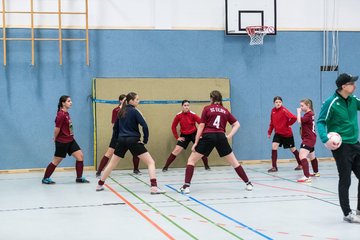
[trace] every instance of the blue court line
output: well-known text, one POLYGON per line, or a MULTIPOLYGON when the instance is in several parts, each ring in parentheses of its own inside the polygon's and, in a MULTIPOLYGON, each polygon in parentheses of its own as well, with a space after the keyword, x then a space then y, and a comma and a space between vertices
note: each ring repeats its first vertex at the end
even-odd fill
MULTIPOLYGON (((181 104, 183 100, 142 100, 141 99, 140 104, 181 104)), ((119 100, 108 100, 102 99, 92 98, 92 101, 96 103, 115 104, 119 104, 119 100)), ((192 103, 209 103, 210 105, 210 100, 188 100, 192 103)), ((223 98, 223 102, 230 101, 230 98, 223 98)))
MULTIPOLYGON (((273 239, 269 237, 254 229, 244 224, 229 216, 219 211, 192 197, 186 194, 181 194, 185 196, 186 196, 191 200, 213 211, 217 213, 231 221, 236 223, 237 224, 253 232, 265 238, 266 239, 271 240, 273 239)), ((170 185, 164 185, 167 187, 171 189, 176 192, 178 192, 177 190, 170 185)))

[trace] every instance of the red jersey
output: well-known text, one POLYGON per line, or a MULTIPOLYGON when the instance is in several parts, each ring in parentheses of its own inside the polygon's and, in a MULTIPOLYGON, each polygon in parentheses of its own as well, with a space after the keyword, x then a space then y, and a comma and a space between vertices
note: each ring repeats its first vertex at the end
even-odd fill
POLYGON ((282 106, 278 109, 274 107, 271 112, 271 118, 269 127, 268 131, 268 135, 272 135, 271 134, 274 128, 275 129, 275 133, 280 135, 284 137, 289 137, 293 136, 291 125, 295 123, 297 119, 297 117, 284 107, 282 106))
POLYGON ((203 134, 205 133, 220 132, 225 132, 226 130, 226 124, 229 122, 231 125, 237 121, 237 120, 227 109, 222 106, 218 104, 210 104, 212 105, 205 106, 202 112, 201 121, 201 123, 204 123, 205 125, 203 132, 203 134))
POLYGON ((74 140, 73 131, 72 121, 71 121, 69 113, 62 110, 61 110, 57 112, 57 115, 55 121, 55 126, 58 128, 60 128, 60 131, 55 140, 59 142, 66 143, 70 142, 74 140))
POLYGON ((314 114, 312 111, 308 111, 310 112, 305 113, 303 117, 301 119, 301 133, 302 143, 310 147, 314 147, 316 142, 316 136, 314 118, 314 114))
POLYGON ((120 106, 117 107, 112 110, 112 118, 111 123, 114 124, 115 123, 117 119, 118 113, 120 110, 120 106))
POLYGON ((196 123, 200 124, 200 117, 195 114, 194 112, 190 111, 186 112, 179 112, 175 117, 172 124, 172 131, 175 138, 177 139, 179 138, 176 127, 180 122, 180 131, 182 134, 186 134, 186 135, 194 133, 197 129, 196 127, 196 123))

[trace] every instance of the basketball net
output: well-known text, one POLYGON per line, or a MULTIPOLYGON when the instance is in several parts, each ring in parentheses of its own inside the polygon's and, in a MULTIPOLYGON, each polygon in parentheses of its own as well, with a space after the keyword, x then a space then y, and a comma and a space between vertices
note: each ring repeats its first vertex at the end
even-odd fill
POLYGON ((245 28, 250 38, 250 45, 263 45, 263 39, 266 34, 275 32, 274 28, 269 26, 249 26, 245 28))

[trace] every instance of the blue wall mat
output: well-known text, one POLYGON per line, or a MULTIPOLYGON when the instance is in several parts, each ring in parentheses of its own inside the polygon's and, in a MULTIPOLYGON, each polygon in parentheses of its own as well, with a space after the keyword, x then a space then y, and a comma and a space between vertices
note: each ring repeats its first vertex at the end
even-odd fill
MULTIPOLYGON (((59 66, 58 53, 58 44, 54 42, 36 42, 35 66, 31 66, 31 42, 17 41, 7 42, 7 67, 0 66, 0 101, 2 106, 0 113, 0 169, 36 168, 45 167, 51 161, 54 150, 52 139, 57 103, 59 96, 65 94, 72 96, 73 106, 70 112, 74 125, 75 137, 84 152, 86 165, 93 166, 93 135, 91 99, 91 80, 95 77, 226 77, 230 79, 232 111, 241 123, 241 128, 234 140, 234 151, 239 159, 269 159, 271 151, 271 140, 267 139, 267 132, 273 96, 278 95, 283 97, 285 106, 295 114, 301 98, 310 98, 314 101, 316 112, 320 110, 321 102, 335 90, 336 73, 326 73, 321 76, 319 68, 322 63, 322 32, 280 32, 275 36, 265 36, 264 46, 249 46, 249 38, 245 36, 225 36, 223 31, 98 30, 90 30, 90 66, 85 66, 85 44, 81 42, 64 42, 63 66, 59 66)), ((360 56, 360 48, 354 47, 354 43, 360 42, 360 34, 355 32, 340 32, 340 71, 358 74, 357 60, 360 56)), ((29 29, 8 29, 8 36, 29 36, 29 29)), ((318 157, 329 157, 330 153, 319 140, 316 148, 318 157)), ((57 30, 37 30, 37 36, 46 37, 57 37, 57 30)), ((82 37, 83 31, 77 30, 65 30, 64 35, 68 37, 82 37)), ((296 146, 300 145, 299 127, 296 123, 293 128, 295 136, 296 146)), ((293 158, 289 151, 279 151, 279 158, 293 158)), ((74 166, 74 160, 67 157, 60 166, 74 166)))

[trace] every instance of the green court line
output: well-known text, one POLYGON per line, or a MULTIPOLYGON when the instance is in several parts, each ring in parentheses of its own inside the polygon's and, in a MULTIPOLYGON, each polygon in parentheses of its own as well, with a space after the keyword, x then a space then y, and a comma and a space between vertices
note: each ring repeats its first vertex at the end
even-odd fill
MULTIPOLYGON (((267 173, 262 171, 251 169, 246 169, 249 170, 260 173, 270 176, 274 177, 297 184, 297 182, 293 180, 279 176, 267 173)), ((321 188, 310 185, 306 185, 309 187, 319 190, 330 193, 337 195, 339 193, 337 193, 321 188)))
POLYGON ((112 177, 110 176, 109 178, 111 179, 117 184, 124 189, 129 193, 146 205, 152 209, 173 224, 178 228, 188 235, 193 239, 199 240, 198 239, 198 238, 193 235, 185 229, 175 222, 161 212, 150 204, 133 192, 117 181, 112 177))
MULTIPOLYGON (((166 194, 163 195, 172 200, 178 204, 182 206, 193 213, 206 220, 211 223, 217 227, 221 229, 238 239, 243 240, 245 240, 234 233, 227 229, 217 224, 213 221, 189 207, 172 197, 166 194)), ((150 185, 139 178, 135 176, 131 175, 134 178, 148 186, 150 186, 150 185)))

